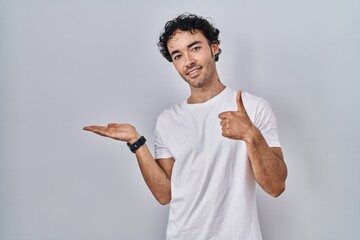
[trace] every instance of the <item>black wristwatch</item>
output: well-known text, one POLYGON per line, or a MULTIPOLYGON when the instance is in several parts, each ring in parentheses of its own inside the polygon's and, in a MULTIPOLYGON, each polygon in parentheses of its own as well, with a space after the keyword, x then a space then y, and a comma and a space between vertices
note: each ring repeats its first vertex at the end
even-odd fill
POLYGON ((132 152, 135 153, 137 149, 141 147, 141 146, 145 144, 146 140, 144 136, 141 136, 135 143, 131 144, 127 143, 127 145, 132 152))

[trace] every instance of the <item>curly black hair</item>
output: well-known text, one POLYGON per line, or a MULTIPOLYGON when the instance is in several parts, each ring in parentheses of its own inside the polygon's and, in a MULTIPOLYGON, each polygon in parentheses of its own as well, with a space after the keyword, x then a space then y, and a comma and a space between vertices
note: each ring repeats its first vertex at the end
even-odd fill
MULTIPOLYGON (((168 50, 167 45, 168 42, 174 34, 176 30, 187 31, 194 34, 198 31, 201 31, 207 39, 210 44, 215 43, 220 44, 219 35, 220 31, 211 24, 208 20, 196 15, 188 13, 184 13, 166 23, 164 28, 164 32, 160 35, 159 40, 158 46, 161 54, 170 62, 172 62, 172 59, 168 50)), ((221 53, 221 49, 219 47, 219 52, 215 56, 215 61, 218 61, 220 53, 221 53)))

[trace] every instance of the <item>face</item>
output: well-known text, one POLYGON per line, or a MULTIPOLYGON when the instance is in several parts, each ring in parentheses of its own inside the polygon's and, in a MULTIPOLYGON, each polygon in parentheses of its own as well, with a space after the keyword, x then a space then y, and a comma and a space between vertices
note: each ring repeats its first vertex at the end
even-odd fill
POLYGON ((213 81, 217 81, 218 79, 215 63, 215 56, 218 52, 218 44, 209 44, 208 41, 202 32, 198 31, 193 34, 189 32, 177 30, 168 42, 167 46, 175 67, 182 78, 193 88, 201 88, 213 81))

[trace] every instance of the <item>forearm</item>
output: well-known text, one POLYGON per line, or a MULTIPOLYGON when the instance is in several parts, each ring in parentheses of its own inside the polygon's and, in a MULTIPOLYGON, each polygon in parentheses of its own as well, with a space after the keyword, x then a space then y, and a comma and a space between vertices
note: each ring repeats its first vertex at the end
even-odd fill
MULTIPOLYGON (((166 204, 170 201, 171 197, 171 191, 170 187, 171 185, 170 178, 171 172, 168 174, 166 174, 165 170, 155 161, 146 145, 143 145, 135 151, 136 155, 141 171, 146 183, 157 200, 162 204, 166 204)), ((139 133, 136 131, 135 127, 129 124, 124 124, 110 123, 106 126, 87 126, 82 129, 93 132, 99 135, 121 141, 126 142, 130 144, 134 144, 140 137, 139 133)))
POLYGON ((152 156, 147 146, 143 144, 143 146, 139 148, 136 152, 136 156, 141 172, 146 183, 152 193, 159 203, 164 205, 170 202, 171 198, 171 184, 170 177, 165 172, 157 163, 152 156))
POLYGON ((287 168, 285 163, 280 148, 270 148, 263 137, 260 131, 255 127, 252 130, 251 138, 246 141, 247 149, 249 157, 255 177, 258 183, 266 192, 275 197, 279 196, 285 189, 285 182, 287 175, 287 168))

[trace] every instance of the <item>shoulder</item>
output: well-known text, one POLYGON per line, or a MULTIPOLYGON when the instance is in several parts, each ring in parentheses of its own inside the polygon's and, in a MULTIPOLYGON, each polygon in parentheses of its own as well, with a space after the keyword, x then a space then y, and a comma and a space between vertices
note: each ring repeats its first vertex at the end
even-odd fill
MULTIPOLYGON (((256 120, 262 112, 271 112, 271 109, 269 103, 263 98, 252 94, 243 90, 241 95, 244 106, 250 118, 254 121, 256 121, 256 120)), ((236 97, 238 90, 229 89, 231 90, 231 97, 233 102, 236 103, 236 97)))
POLYGON ((267 103, 263 98, 252 94, 246 91, 242 90, 237 90, 230 88, 228 89, 230 95, 231 93, 231 101, 234 101, 236 104, 236 99, 238 91, 242 91, 241 96, 244 106, 248 112, 256 109, 261 105, 267 104, 267 103))
MULTIPOLYGON (((244 104, 245 108, 252 108, 250 109, 267 106, 270 104, 263 98, 258 96, 243 90, 241 90, 242 92, 241 96, 244 104)), ((238 90, 231 89, 233 96, 236 100, 236 97, 238 90)))
POLYGON ((271 122, 276 122, 276 119, 274 115, 271 107, 268 101, 261 97, 256 96, 248 93, 243 94, 243 99, 244 105, 249 115, 257 127, 261 128, 262 126, 271 122))
POLYGON ((263 102, 264 101, 266 101, 263 98, 249 93, 247 92, 242 92, 242 97, 243 101, 247 103, 248 104, 257 106, 255 105, 257 105, 263 102))
POLYGON ((264 99, 258 96, 252 94, 246 91, 240 89, 238 90, 235 89, 227 87, 228 94, 235 98, 236 98, 237 94, 238 91, 241 91, 242 93, 242 99, 248 103, 252 104, 253 103, 257 103, 261 101, 264 101, 264 99))

